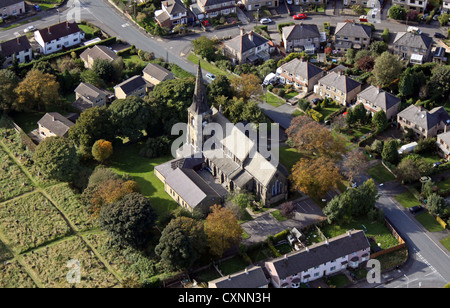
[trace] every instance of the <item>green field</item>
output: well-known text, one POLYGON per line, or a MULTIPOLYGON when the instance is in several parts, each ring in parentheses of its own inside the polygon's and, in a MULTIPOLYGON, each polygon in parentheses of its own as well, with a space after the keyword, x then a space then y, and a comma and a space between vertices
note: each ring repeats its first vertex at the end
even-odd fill
POLYGON ((188 60, 197 65, 199 60, 201 63, 201 67, 208 72, 209 72, 217 76, 222 75, 226 76, 230 75, 230 74, 220 69, 214 65, 202 59, 198 56, 192 53, 190 53, 187 57, 188 60))
POLYGON ((302 156, 300 153, 298 153, 296 149, 288 146, 283 146, 279 148, 279 157, 281 164, 282 164, 290 171, 291 171, 294 165, 299 161, 302 156))

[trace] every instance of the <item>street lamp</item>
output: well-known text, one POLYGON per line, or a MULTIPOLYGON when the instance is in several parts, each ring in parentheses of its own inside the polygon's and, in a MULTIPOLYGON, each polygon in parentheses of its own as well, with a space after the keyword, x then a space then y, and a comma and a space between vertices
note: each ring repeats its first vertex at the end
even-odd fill
POLYGON ((405 273, 404 276, 407 280, 407 288, 409 288, 409 279, 405 273))

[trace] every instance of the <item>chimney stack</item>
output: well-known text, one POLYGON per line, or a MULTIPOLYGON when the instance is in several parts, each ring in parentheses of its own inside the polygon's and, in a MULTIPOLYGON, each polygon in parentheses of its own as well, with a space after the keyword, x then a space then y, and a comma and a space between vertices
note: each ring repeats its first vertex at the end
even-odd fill
POLYGON ((347 231, 348 238, 349 237, 351 237, 351 230, 347 231))
POLYGON ((244 29, 242 26, 240 29, 240 35, 243 36, 244 34, 244 29))
POLYGON ((17 37, 17 45, 20 45, 20 37, 17 37))
POLYGON ((48 27, 48 34, 51 34, 50 27, 48 27))
POLYGON ((309 252, 309 248, 310 247, 306 246, 306 252, 309 252))
POLYGON ((253 31, 250 31, 248 35, 250 41, 253 41, 253 31))
POLYGON ((66 21, 66 28, 69 29, 69 23, 70 22, 66 21))
POLYGON ((329 242, 327 237, 326 240, 326 245, 329 245, 329 242))

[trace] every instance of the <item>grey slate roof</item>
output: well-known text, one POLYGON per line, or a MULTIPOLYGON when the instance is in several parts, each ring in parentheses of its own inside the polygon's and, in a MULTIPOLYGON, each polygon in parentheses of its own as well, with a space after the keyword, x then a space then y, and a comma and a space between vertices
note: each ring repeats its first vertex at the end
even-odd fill
POLYGON ((25 36, 20 36, 22 37, 15 38, 1 43, 0 46, 0 53, 5 57, 7 57, 17 53, 31 49, 31 46, 27 37, 25 36))
POLYGON ((119 58, 112 50, 105 46, 101 45, 95 45, 94 47, 90 48, 87 49, 80 54, 80 58, 85 61, 87 61, 89 56, 90 57, 95 60, 96 59, 110 60, 111 62, 119 58))
POLYGON ((355 37, 370 38, 372 33, 372 31, 371 27, 367 25, 359 24, 348 22, 344 22, 342 23, 337 23, 336 29, 335 31, 335 35, 347 36, 351 37, 355 37))
POLYGON ((217 198, 218 203, 220 201, 220 197, 218 193, 209 186, 195 171, 191 169, 182 168, 178 168, 167 176, 165 180, 168 185, 193 209, 201 203, 206 197, 217 198))
POLYGON ((48 129, 55 134, 62 137, 63 136, 67 133, 70 128, 70 127, 74 125, 75 124, 60 114, 56 112, 49 112, 51 113, 46 113, 38 122, 38 124, 48 129))
POLYGON ((398 116, 404 119, 409 121, 414 124, 427 130, 428 130, 442 122, 449 124, 450 122, 450 117, 446 110, 442 107, 437 107, 429 111, 423 108, 413 105, 411 105, 405 109, 398 114, 398 116))
POLYGON ((188 158, 184 158, 174 159, 172 160, 162 164, 155 167, 155 171, 156 170, 165 178, 172 172, 178 168, 191 169, 195 169, 203 164, 203 158, 199 158, 189 157, 188 158))
POLYGON ((343 74, 340 74, 335 72, 331 72, 319 80, 319 83, 321 83, 325 85, 332 86, 345 93, 347 93, 351 91, 357 87, 361 85, 362 84, 354 80, 343 74))
POLYGON ((346 256, 364 249, 371 248, 363 230, 354 230, 350 231, 351 237, 346 233, 328 240, 328 245, 325 241, 308 246, 309 251, 305 250, 296 251, 268 262, 273 264, 280 279, 284 279, 290 276, 315 267, 330 261, 346 256))
POLYGON ((218 288, 257 288, 267 286, 269 282, 267 277, 265 275, 263 269, 259 266, 251 266, 242 271, 210 281, 209 284, 214 286, 218 288))
POLYGON ((358 96, 370 102, 374 103, 374 105, 379 107, 385 111, 389 110, 392 107, 401 103, 401 99, 396 97, 389 93, 372 85, 358 94, 358 96))
POLYGON ((224 3, 230 2, 230 0, 200 0, 200 1, 204 7, 205 6, 220 5, 224 3))
POLYGON ((186 12, 187 10, 180 0, 166 0, 162 1, 162 3, 166 8, 168 12, 168 13, 172 15, 186 12))
POLYGON ((240 35, 234 38, 224 42, 224 45, 236 51, 241 54, 251 49, 262 45, 269 42, 269 40, 268 40, 262 36, 252 31, 249 32, 244 34, 245 35, 240 35))
POLYGON ((176 77, 170 71, 159 65, 154 63, 150 63, 144 68, 143 73, 145 73, 160 81, 162 81, 166 79, 166 78, 170 79, 174 79, 176 77))
POLYGON ((450 132, 446 132, 438 135, 436 136, 443 141, 446 145, 450 145, 450 132))
POLYGON ((314 38, 316 37, 320 38, 320 33, 318 28, 317 25, 313 24, 298 24, 294 25, 285 27, 282 28, 282 36, 288 40, 297 39, 301 39, 314 38))
POLYGON ((296 58, 287 63, 284 64, 280 67, 290 73, 295 74, 293 75, 298 75, 308 80, 313 77, 319 74, 324 72, 323 70, 307 61, 300 61, 302 60, 296 58))
POLYGON ((13 5, 19 3, 24 2, 24 0, 0 0, 0 6, 1 8, 11 6, 9 5, 13 5))
POLYGON ((431 46, 433 39, 430 37, 423 34, 416 34, 409 32, 398 32, 395 37, 393 43, 395 45, 406 46, 416 48, 420 48, 427 49, 431 46))
POLYGON ((142 86, 146 86, 147 83, 145 81, 140 75, 136 75, 115 86, 114 88, 116 88, 117 87, 122 89, 125 94, 128 94, 132 92, 142 86))
POLYGON ((89 100, 91 100, 96 99, 99 95, 104 94, 106 93, 93 85, 88 83, 81 82, 74 91, 76 93, 84 97, 89 100))

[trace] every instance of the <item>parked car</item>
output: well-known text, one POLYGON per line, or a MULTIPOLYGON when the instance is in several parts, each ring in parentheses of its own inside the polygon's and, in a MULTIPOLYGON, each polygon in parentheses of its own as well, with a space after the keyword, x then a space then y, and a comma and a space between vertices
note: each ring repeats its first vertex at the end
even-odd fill
POLYGON ((41 7, 38 5, 34 5, 33 7, 36 12, 38 12, 42 11, 41 7))
POLYGON ((411 207, 409 209, 410 213, 415 214, 424 209, 422 206, 417 206, 419 205, 411 207))
POLYGON ((269 18, 262 18, 260 21, 261 24, 267 24, 272 22, 273 21, 269 18))
POLYGON ((210 73, 207 73, 206 76, 206 78, 210 79, 211 81, 215 80, 216 76, 210 73))
POLYGON ((436 168, 444 163, 441 162, 436 162, 434 163, 433 164, 433 168, 436 168))
POLYGON ((321 103, 323 100, 324 99, 316 98, 312 100, 312 103, 316 105, 319 103, 321 103))
POLYGON ((434 35, 435 38, 445 39, 446 38, 445 35, 441 34, 443 33, 436 32, 434 35))
POLYGON ((27 27, 25 30, 24 28, 24 33, 33 32, 37 30, 35 26, 31 26, 27 27))
POLYGON ((208 20, 203 20, 205 21, 202 21, 203 26, 208 27, 210 26, 210 24, 208 20))
POLYGON ((307 18, 307 14, 301 13, 299 14, 297 14, 293 16, 293 19, 296 20, 300 20, 305 19, 307 18))

